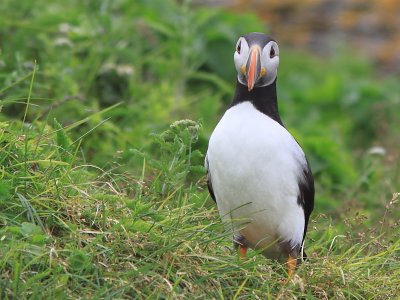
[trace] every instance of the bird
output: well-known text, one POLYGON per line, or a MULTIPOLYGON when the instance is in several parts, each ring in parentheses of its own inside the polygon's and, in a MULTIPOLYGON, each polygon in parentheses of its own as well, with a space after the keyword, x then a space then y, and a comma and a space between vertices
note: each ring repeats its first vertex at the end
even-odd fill
POLYGON ((254 32, 242 36, 238 39, 234 53, 234 63, 237 73, 236 89, 232 101, 210 136, 205 161, 208 189, 211 197, 216 203, 222 221, 232 233, 234 246, 240 257, 246 257, 248 248, 258 250, 266 257, 287 263, 287 273, 289 278, 293 277, 298 262, 306 257, 304 250, 304 242, 310 215, 314 207, 314 179, 307 159, 301 147, 284 125, 279 115, 276 89, 279 60, 279 48, 277 42, 271 37, 263 33, 254 32))

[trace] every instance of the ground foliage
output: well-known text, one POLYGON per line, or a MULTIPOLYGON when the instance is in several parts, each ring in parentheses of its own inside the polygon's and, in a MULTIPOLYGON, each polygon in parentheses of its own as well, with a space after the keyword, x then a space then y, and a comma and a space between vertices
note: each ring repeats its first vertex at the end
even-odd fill
POLYGON ((209 134, 231 99, 235 80, 232 55, 237 36, 250 31, 269 31, 258 19, 251 15, 242 15, 170 1, 69 1, 17 1, 3 0, 0 5, 0 96, 2 108, 0 123, 1 166, 0 201, 0 299, 125 298, 234 298, 290 298, 387 299, 399 294, 399 219, 398 198, 400 173, 398 164, 399 92, 398 78, 380 78, 367 61, 352 52, 341 51, 329 60, 314 57, 309 53, 287 49, 282 44, 278 89, 282 117, 286 125, 304 148, 316 178, 317 198, 307 241, 309 260, 301 265, 294 279, 284 286, 285 267, 252 252, 247 260, 239 260, 231 248, 230 235, 224 232, 214 205, 207 192, 202 164, 209 134))

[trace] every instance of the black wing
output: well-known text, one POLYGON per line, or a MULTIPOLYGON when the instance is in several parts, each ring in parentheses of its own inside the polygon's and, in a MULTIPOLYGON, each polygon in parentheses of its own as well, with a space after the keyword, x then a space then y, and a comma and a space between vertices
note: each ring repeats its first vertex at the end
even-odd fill
POLYGON ((207 156, 206 155, 205 162, 205 167, 207 171, 207 184, 210 195, 212 199, 216 202, 216 198, 212 187, 211 176, 209 169, 209 164, 207 156))
MULTIPOLYGON (((303 172, 303 178, 300 179, 299 184, 299 188, 298 203, 303 209, 305 217, 305 221, 303 237, 302 246, 303 247, 308 225, 309 219, 314 207, 314 196, 315 192, 314 185, 314 181, 312 173, 307 162, 307 164, 303 172)), ((306 258, 304 251, 303 252, 306 258)))

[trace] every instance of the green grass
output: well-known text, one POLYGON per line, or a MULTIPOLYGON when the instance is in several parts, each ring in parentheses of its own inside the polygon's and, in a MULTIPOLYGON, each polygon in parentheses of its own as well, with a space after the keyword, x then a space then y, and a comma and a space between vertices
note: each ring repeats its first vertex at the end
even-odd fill
POLYGON ((204 189, 204 180, 187 182, 187 176, 193 167, 187 163, 193 154, 189 150, 197 135, 198 128, 194 122, 185 121, 174 125, 171 129, 156 138, 164 155, 161 160, 143 159, 143 173, 139 176, 100 171, 94 166, 76 164, 76 151, 62 128, 57 130, 39 123, 28 131, 21 128, 20 123, 3 123, 1 136, 3 168, 0 236, 2 255, 0 259, 2 298, 161 298, 193 297, 208 298, 240 298, 251 295, 255 298, 304 296, 310 298, 389 299, 398 293, 399 263, 399 232, 390 212, 396 205, 396 195, 389 199, 384 214, 375 217, 382 222, 371 227, 366 225, 368 219, 350 209, 337 219, 345 224, 342 230, 332 225, 332 220, 324 215, 314 215, 308 238, 309 260, 300 266, 294 279, 287 286, 280 283, 286 275, 284 266, 251 252, 247 260, 240 260, 231 248, 230 236, 223 231, 215 208, 204 189), (178 155, 177 148, 183 149, 178 155))
POLYGON ((230 234, 223 230, 215 205, 208 195, 202 165, 209 135, 232 96, 235 77, 231 53, 238 36, 244 32, 266 30, 263 24, 252 15, 238 15, 207 8, 192 8, 188 2, 181 5, 171 1, 137 1, 134 6, 128 1, 71 1, 69 6, 62 1, 5 1, 0 2, 0 146, 0 299, 119 299, 123 298, 156 299, 196 298, 203 299, 292 299, 393 299, 400 294, 399 282, 400 274, 399 188, 398 141, 400 92, 397 78, 382 78, 365 59, 341 50, 331 59, 321 59, 306 53, 289 51, 282 46, 278 89, 282 115, 286 125, 304 147, 316 179, 317 197, 306 243, 309 259, 299 267, 295 277, 286 286, 281 283, 286 276, 286 266, 266 259, 252 250, 246 260, 240 260, 232 249, 230 234), (382 146, 386 152, 383 156, 369 152, 371 146, 382 146))

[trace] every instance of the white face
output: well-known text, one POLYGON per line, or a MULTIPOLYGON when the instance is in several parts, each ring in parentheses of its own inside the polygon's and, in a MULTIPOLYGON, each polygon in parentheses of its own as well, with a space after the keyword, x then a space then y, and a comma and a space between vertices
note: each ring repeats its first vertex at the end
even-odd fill
MULTIPOLYGON (((260 73, 255 83, 254 87, 259 87, 268 85, 274 82, 277 76, 277 71, 279 63, 279 48, 276 42, 270 41, 262 48, 260 57, 261 69, 260 73)), ((244 85, 247 85, 246 71, 246 66, 248 61, 250 52, 250 48, 245 38, 240 37, 236 45, 236 50, 234 54, 234 61, 235 65, 238 75, 238 81, 244 85)), ((252 45, 252 47, 260 47, 257 45, 252 45)))

